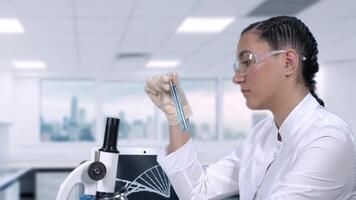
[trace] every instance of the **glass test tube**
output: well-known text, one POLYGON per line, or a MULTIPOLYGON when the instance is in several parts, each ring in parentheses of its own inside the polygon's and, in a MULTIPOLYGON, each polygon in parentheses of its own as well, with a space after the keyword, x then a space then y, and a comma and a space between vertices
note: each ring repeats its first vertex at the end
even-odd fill
POLYGON ((177 113, 177 115, 179 122, 181 131, 185 132, 189 132, 189 126, 186 118, 185 115, 181 101, 177 87, 177 86, 172 83, 172 81, 170 81, 170 89, 171 97, 173 98, 175 105, 177 113))

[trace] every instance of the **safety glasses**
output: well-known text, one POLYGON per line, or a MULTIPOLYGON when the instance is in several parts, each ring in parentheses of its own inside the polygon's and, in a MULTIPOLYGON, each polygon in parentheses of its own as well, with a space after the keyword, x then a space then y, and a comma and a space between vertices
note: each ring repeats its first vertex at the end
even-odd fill
POLYGON ((246 52, 239 56, 239 58, 234 62, 233 67, 234 71, 237 72, 238 70, 242 73, 246 73, 249 68, 256 66, 260 63, 264 61, 268 58, 274 55, 275 55, 286 52, 286 50, 274 50, 267 53, 258 53, 246 52))

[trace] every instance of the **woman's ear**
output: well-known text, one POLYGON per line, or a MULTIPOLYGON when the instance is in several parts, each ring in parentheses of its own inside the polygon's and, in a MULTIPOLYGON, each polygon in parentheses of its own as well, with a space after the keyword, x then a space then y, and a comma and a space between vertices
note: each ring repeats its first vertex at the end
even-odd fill
POLYGON ((299 63, 298 56, 297 52, 295 50, 291 49, 287 49, 286 56, 286 60, 285 75, 288 77, 293 75, 294 74, 298 74, 297 71, 299 63))

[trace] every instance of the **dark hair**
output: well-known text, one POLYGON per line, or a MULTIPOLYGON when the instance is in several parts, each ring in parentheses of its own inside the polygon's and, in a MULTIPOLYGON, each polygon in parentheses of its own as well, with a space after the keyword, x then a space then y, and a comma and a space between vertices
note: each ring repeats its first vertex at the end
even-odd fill
POLYGON ((309 89, 311 93, 319 103, 320 105, 324 106, 324 102, 320 99, 316 93, 315 88, 316 82, 314 79, 316 73, 319 69, 318 58, 317 59, 318 51, 317 42, 307 26, 299 19, 295 17, 289 16, 278 16, 262 21, 251 24, 246 28, 242 31, 241 36, 245 33, 251 30, 256 31, 260 34, 260 38, 268 43, 273 50, 277 50, 282 49, 288 47, 295 49, 301 58, 302 75, 304 82, 309 89))

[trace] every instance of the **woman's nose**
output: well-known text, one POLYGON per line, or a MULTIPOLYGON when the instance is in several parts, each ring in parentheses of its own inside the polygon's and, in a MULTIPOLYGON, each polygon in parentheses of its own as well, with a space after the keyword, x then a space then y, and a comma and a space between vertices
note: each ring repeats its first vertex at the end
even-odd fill
POLYGON ((232 82, 235 84, 240 84, 244 82, 246 77, 246 75, 241 73, 240 70, 237 70, 237 72, 236 70, 232 79, 232 82))

